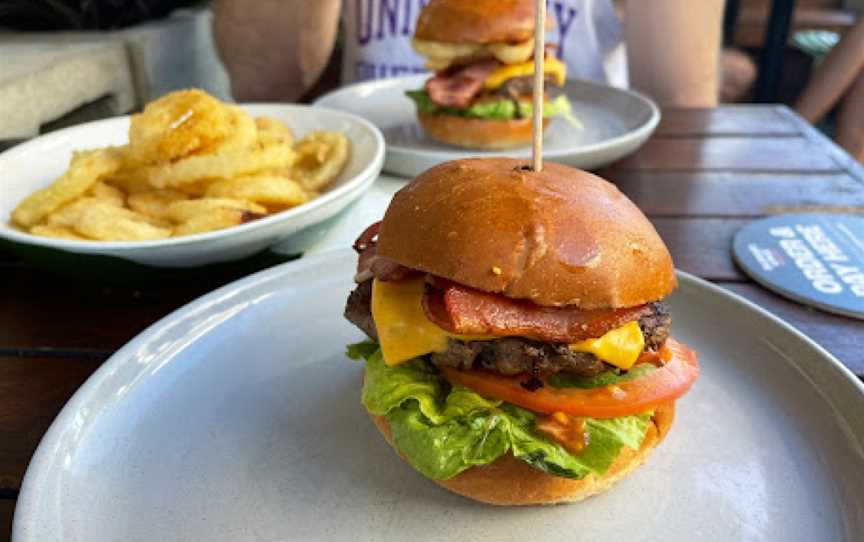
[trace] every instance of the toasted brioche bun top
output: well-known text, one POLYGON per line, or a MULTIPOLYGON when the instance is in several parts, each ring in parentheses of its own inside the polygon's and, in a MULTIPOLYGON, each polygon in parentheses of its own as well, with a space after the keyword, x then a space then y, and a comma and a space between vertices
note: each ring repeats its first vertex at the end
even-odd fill
POLYGON ((418 18, 414 37, 422 40, 455 43, 474 43, 479 44, 504 42, 509 43, 522 42, 534 36, 534 0, 431 0, 421 12, 418 18))
POLYGON ((395 194, 379 230, 378 253, 403 265, 482 290, 524 299, 546 306, 568 305, 586 309, 631 307, 666 297, 675 287, 676 279, 670 254, 654 228, 637 207, 612 184, 590 173, 546 161, 541 172, 528 171, 525 161, 506 158, 475 158, 446 162, 427 170, 395 194))

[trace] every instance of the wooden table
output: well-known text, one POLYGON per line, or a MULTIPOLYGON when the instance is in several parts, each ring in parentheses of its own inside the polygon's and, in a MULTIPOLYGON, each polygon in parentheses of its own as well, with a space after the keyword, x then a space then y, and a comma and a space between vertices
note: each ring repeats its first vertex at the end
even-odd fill
MULTIPOLYGON (((666 110, 656 135, 638 152, 600 173, 618 184, 649 216, 668 245, 679 268, 719 284, 767 308, 822 344, 858 375, 864 375, 864 324, 860 321, 819 312, 785 300, 755 285, 736 268, 730 254, 732 236, 744 223, 766 214, 799 210, 864 210, 864 168, 783 106, 726 106, 713 110, 666 110)), ((254 261, 219 270, 136 289, 74 280, 43 271, 0 251, 0 540, 9 532, 12 511, 27 463, 45 430, 71 394, 114 351, 157 319, 213 288, 274 262, 254 261)))

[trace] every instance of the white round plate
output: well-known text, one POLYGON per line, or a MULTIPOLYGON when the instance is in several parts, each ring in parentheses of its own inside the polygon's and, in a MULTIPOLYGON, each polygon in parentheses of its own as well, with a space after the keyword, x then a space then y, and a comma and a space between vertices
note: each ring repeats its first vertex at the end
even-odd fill
POLYGON ((361 196, 369 188, 380 172, 384 157, 384 141, 378 129, 367 121, 352 114, 320 107, 280 104, 249 104, 242 107, 252 115, 277 118, 289 125, 298 138, 313 130, 329 130, 343 132, 351 141, 351 153, 344 171, 318 198, 289 210, 238 226, 201 234, 154 241, 132 242, 99 242, 63 240, 35 236, 10 226, 10 215, 15 206, 27 195, 50 184, 67 168, 73 150, 126 144, 129 120, 127 116, 93 122, 53 132, 12 148, 0 155, 0 238, 18 246, 35 247, 81 255, 110 256, 145 265, 164 267, 189 267, 236 260, 259 252, 278 243, 280 253, 299 253, 306 249, 304 244, 318 233, 309 230, 330 226, 332 219, 361 196))
MULTIPOLYGON (((642 145, 653 132, 660 119, 659 109, 650 99, 638 93, 587 81, 576 80, 565 83, 564 92, 572 102, 573 114, 584 124, 580 130, 559 117, 553 119, 544 136, 544 158, 583 169, 592 169, 611 163, 629 154, 642 145)), ((529 158, 530 146, 504 151, 467 150, 439 143, 426 136, 417 122, 414 103, 404 95, 405 91, 422 88, 429 75, 413 75, 404 77, 360 83, 342 88, 319 98, 315 104, 354 113, 369 120, 381 129, 387 142, 387 155, 384 169, 393 174, 412 177, 441 162, 465 157, 502 155, 529 158)))
POLYGON ((380 436, 359 403, 362 365, 346 358, 343 347, 362 335, 341 317, 357 258, 348 250, 303 259, 259 273, 211 293, 158 322, 121 349, 87 381, 64 408, 40 444, 25 476, 13 527, 13 542, 282 540, 423 541, 555 541, 569 539, 613 541, 826 541, 859 540, 864 528, 864 386, 824 350, 786 324, 743 299, 686 274, 679 275, 681 285, 670 299, 674 335, 699 351, 702 369, 699 381, 679 403, 675 427, 646 463, 608 492, 578 504, 550 507, 498 508, 467 501, 426 480, 396 456, 380 436))

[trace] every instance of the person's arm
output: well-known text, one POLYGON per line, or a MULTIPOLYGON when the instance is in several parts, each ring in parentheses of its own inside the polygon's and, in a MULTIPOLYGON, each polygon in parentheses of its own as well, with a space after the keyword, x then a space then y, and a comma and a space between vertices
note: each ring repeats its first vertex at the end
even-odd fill
POLYGON ((809 82, 799 98, 795 106, 796 111, 804 118, 812 123, 819 120, 834 107, 860 75, 864 67, 864 18, 861 18, 852 29, 848 30, 840 41, 831 51, 814 72, 809 82))
POLYGON ((664 106, 693 107, 711 107, 717 105, 719 89, 719 60, 724 0, 627 0, 624 18, 630 81, 632 87, 647 94, 664 106))
POLYGON ((215 5, 214 36, 217 48, 231 80, 232 92, 237 101, 296 101, 314 84, 321 75, 332 53, 339 24, 341 0, 217 0, 215 5))

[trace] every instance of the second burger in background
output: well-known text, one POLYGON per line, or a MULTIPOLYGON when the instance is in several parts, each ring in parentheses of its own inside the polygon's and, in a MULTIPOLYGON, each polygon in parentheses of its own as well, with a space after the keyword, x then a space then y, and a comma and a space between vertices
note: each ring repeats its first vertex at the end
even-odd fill
MULTIPOLYGON (((535 10, 533 0, 431 0, 420 14, 412 44, 415 50, 427 59, 426 66, 437 73, 420 89, 406 93, 416 103, 419 122, 429 136, 439 141, 460 147, 480 149, 504 149, 527 145, 531 142, 532 87, 534 68, 534 24, 535 10)), ((545 83, 548 89, 563 87, 566 77, 566 66, 552 54, 546 54, 544 63, 545 83)), ((550 117, 558 115, 572 119, 570 103, 563 94, 553 98, 547 94, 544 107, 545 128, 550 117)))

